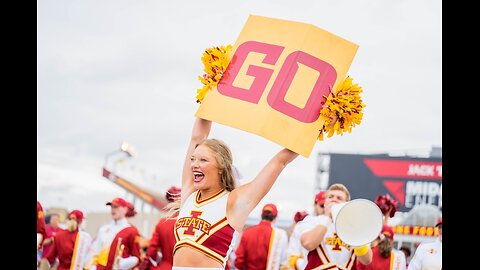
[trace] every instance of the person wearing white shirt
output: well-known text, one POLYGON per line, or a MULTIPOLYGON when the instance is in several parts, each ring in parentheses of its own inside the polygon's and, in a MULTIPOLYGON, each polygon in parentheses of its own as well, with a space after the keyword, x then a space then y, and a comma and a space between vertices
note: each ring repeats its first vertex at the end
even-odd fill
POLYGON ((436 227, 438 227, 438 232, 439 236, 435 241, 426 243, 421 243, 417 248, 408 266, 408 270, 442 270, 442 217, 440 217, 437 222, 436 227))

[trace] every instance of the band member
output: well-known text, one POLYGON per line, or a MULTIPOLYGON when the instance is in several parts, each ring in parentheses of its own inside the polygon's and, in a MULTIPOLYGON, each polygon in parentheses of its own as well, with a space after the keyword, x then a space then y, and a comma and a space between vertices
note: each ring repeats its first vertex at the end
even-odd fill
POLYGON ((287 255, 288 237, 286 231, 282 229, 274 227, 273 225, 276 220, 278 213, 277 207, 273 204, 267 204, 262 208, 261 220, 258 224, 246 229, 243 233, 239 244, 235 252, 236 257, 234 263, 234 264, 237 269, 262 270, 274 270, 285 269, 287 266, 287 255))
MULTIPOLYGON (((54 213, 49 216, 49 218, 47 215, 46 222, 47 222, 46 229, 46 237, 43 242, 42 251, 42 258, 45 258, 46 255, 51 248, 52 244, 54 240, 54 237, 58 232, 63 230, 64 229, 60 228, 59 223, 60 217, 58 213, 54 213)), ((58 265, 53 264, 50 268, 50 270, 57 270, 58 265)), ((46 266, 43 266, 41 263, 40 268, 41 269, 45 269, 46 266)), ((46 264, 46 260, 43 260, 42 263, 45 262, 46 264)))
POLYGON ((51 266, 54 262, 57 257, 59 262, 58 270, 83 270, 86 260, 87 252, 92 240, 88 233, 79 229, 84 217, 83 213, 79 210, 74 210, 69 213, 67 223, 67 229, 59 231, 54 237, 51 247, 43 260, 47 260, 51 266))
POLYGON ((126 218, 128 213, 132 214, 132 205, 118 196, 111 201, 105 204, 111 207, 111 211, 112 221, 100 227, 90 249, 90 254, 91 262, 87 268, 91 270, 107 270, 130 269, 138 265, 140 261, 140 245, 139 247, 140 236, 137 228, 128 222, 126 218))
POLYGON ((371 264, 365 265, 362 264, 357 261, 357 270, 375 270, 379 269, 398 270, 406 270, 406 259, 404 253, 400 251, 393 248, 394 234, 393 229, 387 225, 383 225, 381 232, 377 238, 371 245, 373 255, 371 264))
POLYGON ((356 261, 366 265, 372 261, 372 250, 368 244, 360 247, 352 247, 346 244, 338 238, 335 230, 335 226, 332 221, 332 216, 331 212, 332 206, 339 203, 350 201, 350 194, 347 188, 342 184, 337 183, 330 186, 327 191, 324 207, 325 211, 323 215, 315 216, 307 216, 298 226, 302 246, 309 251, 307 264, 305 270, 314 269, 356 269, 356 261))
POLYGON ((408 266, 408 270, 422 270, 426 269, 431 270, 442 270, 442 217, 439 217, 435 226, 438 227, 438 237, 432 242, 422 242, 417 248, 408 266))
POLYGON ((43 208, 39 201, 37 200, 37 247, 37 251, 42 247, 43 241, 46 237, 46 228, 44 215, 43 208))
MULTIPOLYGON (((174 227, 178 213, 177 213, 170 217, 163 217, 157 223, 149 243, 147 250, 147 269, 152 270, 171 270, 173 263, 173 249, 175 244, 174 227)), ((180 199, 181 193, 181 189, 172 185, 167 191, 165 195, 168 202, 173 202, 180 199)))

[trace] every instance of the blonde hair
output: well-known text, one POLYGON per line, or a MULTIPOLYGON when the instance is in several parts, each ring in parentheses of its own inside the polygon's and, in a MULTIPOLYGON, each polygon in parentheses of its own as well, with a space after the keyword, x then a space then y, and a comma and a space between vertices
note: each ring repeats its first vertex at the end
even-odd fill
POLYGON ((346 201, 349 201, 351 198, 351 196, 346 186, 340 183, 334 183, 336 184, 332 184, 328 189, 328 191, 335 190, 343 191, 346 195, 346 201))
POLYGON ((220 172, 221 184, 223 188, 230 192, 236 187, 236 183, 234 175, 233 160, 231 151, 227 145, 223 141, 216 139, 205 139, 196 146, 202 145, 206 146, 210 149, 216 160, 218 165, 218 168, 220 172))
MULTIPOLYGON (((233 159, 231 151, 227 145, 223 141, 216 139, 205 139, 195 146, 196 149, 200 145, 204 145, 210 149, 212 154, 213 154, 218 165, 218 168, 220 172, 220 178, 221 186, 225 189, 230 192, 236 188, 236 184, 233 163, 233 159)), ((167 204, 164 209, 168 210, 167 216, 171 218, 180 211, 181 203, 180 198, 176 200, 167 204)))
POLYGON ((171 219, 177 218, 175 216, 175 214, 179 213, 181 205, 181 200, 179 199, 176 200, 168 203, 163 209, 167 211, 166 218, 171 219))

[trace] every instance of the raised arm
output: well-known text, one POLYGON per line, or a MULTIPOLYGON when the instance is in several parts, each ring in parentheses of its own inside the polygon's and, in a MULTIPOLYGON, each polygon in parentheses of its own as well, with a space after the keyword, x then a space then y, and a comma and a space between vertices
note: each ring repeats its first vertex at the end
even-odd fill
POLYGON ((307 250, 309 251, 313 250, 320 245, 326 232, 328 227, 331 222, 328 217, 323 215, 320 224, 317 225, 311 229, 302 233, 300 237, 300 241, 302 246, 307 250))
POLYGON ((298 156, 298 154, 288 149, 285 148, 280 151, 270 160, 253 180, 233 190, 230 195, 231 197, 229 203, 229 211, 227 208, 227 215, 234 218, 230 221, 236 230, 241 230, 245 221, 250 213, 258 204, 269 191, 285 167, 298 156))
POLYGON ((192 133, 189 144, 187 149, 186 156, 184 161, 182 177, 182 183, 181 200, 182 204, 187 197, 193 192, 193 176, 192 171, 190 166, 191 162, 190 159, 193 152, 197 144, 203 140, 207 138, 210 132, 212 123, 211 121, 199 118, 196 118, 192 129, 192 133))

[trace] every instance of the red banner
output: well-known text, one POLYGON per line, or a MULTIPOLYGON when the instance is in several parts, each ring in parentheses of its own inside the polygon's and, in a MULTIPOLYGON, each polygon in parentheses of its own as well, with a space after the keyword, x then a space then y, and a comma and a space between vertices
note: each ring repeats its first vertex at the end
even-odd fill
POLYGON ((383 177, 411 178, 420 179, 442 180, 442 162, 413 161, 409 160, 399 160, 365 159, 364 162, 376 176, 383 177))

